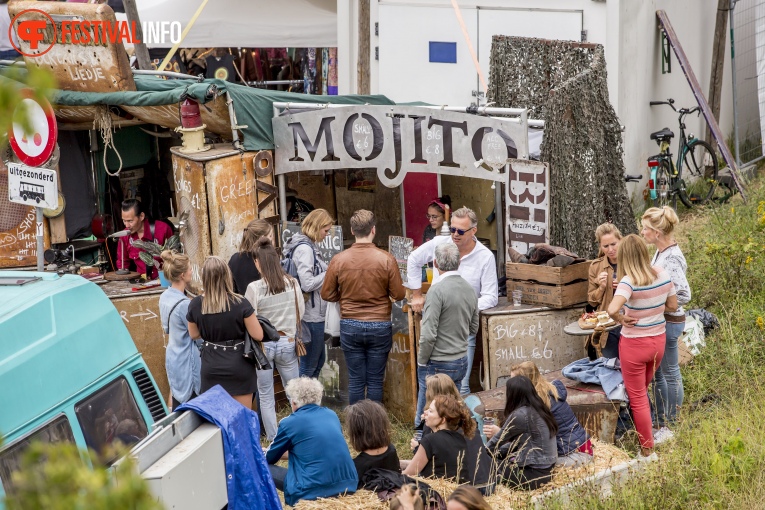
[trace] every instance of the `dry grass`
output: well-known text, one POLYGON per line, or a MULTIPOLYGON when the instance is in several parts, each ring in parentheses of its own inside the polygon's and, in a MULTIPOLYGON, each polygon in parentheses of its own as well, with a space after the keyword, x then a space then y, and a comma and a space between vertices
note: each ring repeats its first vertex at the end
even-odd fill
MULTIPOLYGON (((517 491, 504 486, 499 486, 493 495, 486 499, 494 510, 507 510, 524 507, 533 496, 589 476, 629 460, 630 456, 622 450, 612 445, 593 440, 595 454, 593 462, 578 469, 564 468, 555 468, 552 482, 535 491, 517 491)), ((373 491, 360 490, 356 494, 333 498, 299 502, 295 508, 301 510, 386 510, 390 507, 387 502, 381 502, 373 491)), ((428 484, 446 500, 458 485, 445 479, 431 478, 418 478, 428 484)))

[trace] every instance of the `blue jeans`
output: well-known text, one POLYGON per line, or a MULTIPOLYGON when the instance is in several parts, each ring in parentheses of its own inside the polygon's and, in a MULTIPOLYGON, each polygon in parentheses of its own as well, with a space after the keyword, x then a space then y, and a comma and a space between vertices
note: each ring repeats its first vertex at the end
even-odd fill
POLYGON ((428 361, 426 366, 418 365, 417 369, 418 383, 418 391, 417 408, 415 418, 415 426, 419 427, 421 420, 421 416, 424 410, 426 394, 426 377, 441 373, 448 375, 454 381, 455 385, 459 385, 463 379, 467 369, 467 356, 451 361, 428 361))
POLYGON ((349 374, 349 403, 353 404, 366 398, 382 403, 383 393, 383 384, 388 355, 392 347, 392 327, 390 322, 365 322, 341 320, 340 325, 340 340, 349 374))
POLYGON ((302 339, 306 348, 306 355, 300 358, 300 376, 306 376, 312 378, 318 378, 325 361, 325 347, 324 334, 325 326, 324 322, 309 322, 301 321, 302 323, 304 332, 310 332, 310 338, 306 337, 302 339))
POLYGON ((657 410, 656 416, 659 427, 671 425, 675 421, 678 407, 682 405, 684 398, 684 390, 681 372, 679 366, 679 355, 678 340, 684 329, 685 323, 674 323, 666 322, 666 344, 664 356, 654 376, 654 399, 657 410))
POLYGON ((470 379, 476 346, 476 335, 470 335, 468 338, 467 365, 466 372, 458 387, 461 395, 466 395, 470 393, 470 379))
MULTIPOLYGON (((294 339, 290 341, 287 337, 281 337, 278 342, 262 342, 264 352, 272 366, 278 369, 284 388, 289 381, 299 376, 298 358, 295 351, 295 344, 294 339)), ((273 369, 269 370, 256 370, 259 402, 259 407, 267 438, 270 442, 275 438, 277 430, 277 419, 275 405, 273 369)))
POLYGON ((288 470, 289 469, 273 464, 269 464, 268 468, 274 482, 276 488, 281 491, 284 491, 285 482, 288 470))
POLYGON ((621 325, 608 332, 609 333, 607 339, 606 344, 601 351, 603 357, 610 358, 619 358, 619 342, 621 335, 621 325))

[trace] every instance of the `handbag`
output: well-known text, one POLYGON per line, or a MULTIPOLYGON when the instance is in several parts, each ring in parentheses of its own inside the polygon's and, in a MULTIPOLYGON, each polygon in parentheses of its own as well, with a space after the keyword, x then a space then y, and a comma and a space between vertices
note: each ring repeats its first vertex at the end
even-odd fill
POLYGON ((298 299, 297 289, 298 285, 297 281, 293 279, 293 287, 295 294, 296 327, 295 330, 295 351, 297 356, 300 357, 305 356, 307 353, 305 345, 301 338, 302 334, 302 327, 301 318, 298 305, 298 299))
POLYGON ((325 333, 327 336, 340 338, 340 308, 338 302, 327 302, 325 318, 325 333))
POLYGON ((272 368, 262 348, 261 343, 252 339, 249 333, 245 330, 243 357, 249 362, 258 370, 271 370, 272 368))

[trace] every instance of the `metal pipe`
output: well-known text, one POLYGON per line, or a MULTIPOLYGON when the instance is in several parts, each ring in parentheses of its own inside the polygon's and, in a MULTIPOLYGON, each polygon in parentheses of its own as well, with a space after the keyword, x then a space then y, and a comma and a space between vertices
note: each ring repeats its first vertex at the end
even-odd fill
POLYGON ((265 85, 292 85, 303 84, 305 80, 267 80, 263 81, 249 81, 245 83, 252 86, 265 85))
MULTIPOLYGON (((502 195, 502 182, 495 182, 495 224, 497 232, 497 253, 496 257, 498 274, 501 274, 504 267, 505 255, 504 224, 503 220, 505 215, 504 215, 502 195)), ((506 165, 506 175, 509 169, 506 165)))
POLYGON ((13 60, 0 60, 0 65, 19 65, 25 67, 26 67, 26 63, 25 61, 13 60))
POLYGON ((230 120, 230 126, 232 130, 232 134, 233 144, 234 148, 238 150, 242 150, 237 129, 239 127, 237 122, 233 105, 233 101, 230 96, 230 94, 227 90, 226 95, 226 103, 228 107, 229 114, 230 120))
MULTIPOLYGON (((286 194, 286 177, 284 173, 277 176, 279 211, 280 217, 283 222, 287 221, 286 194)), ((272 110, 273 108, 273 117, 279 117, 279 107, 276 105, 285 103, 273 103, 272 110)))
POLYGON ((145 70, 133 69, 132 72, 135 75, 149 75, 162 76, 174 78, 188 79, 192 79, 198 81, 202 81, 204 78, 187 74, 169 71, 145 70))
MULTIPOLYGON (((741 163, 739 149, 738 116, 737 101, 736 61, 735 60, 735 47, 734 12, 736 0, 730 0, 729 9, 729 17, 731 40, 731 64, 732 88, 734 131, 734 147, 736 164, 740 167, 741 163)), ((724 143, 722 140, 720 143, 724 143)))
POLYGON ((44 242, 43 237, 44 233, 43 222, 43 207, 36 207, 36 230, 37 252, 37 271, 41 273, 44 269, 44 242))

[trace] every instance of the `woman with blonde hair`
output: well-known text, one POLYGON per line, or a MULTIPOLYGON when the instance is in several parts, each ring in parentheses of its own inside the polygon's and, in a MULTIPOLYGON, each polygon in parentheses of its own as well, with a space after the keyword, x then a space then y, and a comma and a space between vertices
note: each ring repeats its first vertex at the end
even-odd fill
POLYGON ((284 257, 292 259, 297 269, 298 280, 303 293, 307 295, 305 314, 302 319, 304 329, 311 333, 304 335, 304 340, 307 354, 300 359, 300 375, 314 378, 318 377, 325 360, 324 328, 327 304, 321 297, 320 293, 326 275, 327 265, 317 249, 327 236, 334 222, 328 212, 323 209, 315 209, 306 216, 301 225, 301 233, 296 234, 284 244, 284 257))
POLYGON ((540 399, 550 410, 558 425, 558 430, 556 436, 556 443, 558 454, 557 466, 576 467, 592 462, 593 457, 593 447, 589 436, 578 420, 567 402, 567 389, 561 381, 555 380, 551 383, 541 375, 536 364, 530 361, 526 361, 511 367, 511 377, 524 376, 531 380, 540 399))
POLYGON ((676 212, 671 208, 666 206, 662 208, 648 208, 641 218, 642 227, 641 234, 647 243, 655 245, 657 249, 650 264, 663 268, 668 274, 676 290, 678 310, 663 314, 666 321, 666 343, 664 355, 660 365, 656 370, 653 388, 658 430, 654 435, 655 443, 661 443, 672 437, 673 433, 669 428, 675 421, 678 408, 682 405, 684 397, 683 381, 679 365, 679 355, 678 340, 685 328, 685 312, 683 308, 691 299, 691 290, 686 277, 687 265, 684 255, 673 237, 674 228, 679 221, 676 212))
POLYGON ((263 351, 273 368, 266 370, 257 370, 257 381, 259 408, 268 441, 273 440, 277 432, 277 422, 274 391, 274 368, 278 369, 283 386, 299 375, 299 365, 296 350, 296 338, 299 316, 303 314, 305 304, 296 280, 285 273, 281 266, 278 254, 268 238, 264 236, 258 240, 254 249, 255 263, 262 278, 248 285, 245 296, 252 306, 256 314, 269 320, 280 335, 279 341, 263 343, 263 351))
POLYGON ((619 283, 608 309, 609 316, 623 325, 619 347, 621 370, 641 445, 641 455, 651 455, 654 444, 647 392, 648 386, 663 357, 666 343, 664 313, 676 311, 678 307, 675 288, 667 272, 659 266, 651 266, 646 244, 639 236, 632 234, 624 238, 619 245, 617 256, 619 283))
MULTIPOLYGON (((606 311, 613 297, 613 292, 616 288, 617 262, 617 249, 622 236, 618 228, 611 223, 603 223, 596 228, 595 237, 599 249, 598 258, 592 261, 589 269, 588 286, 588 302, 587 311, 606 311)), ((618 345, 620 334, 620 328, 618 327, 609 332, 605 345, 600 345, 600 332, 590 337, 590 345, 598 345, 601 349, 600 355, 609 358, 618 358, 618 345)))
POLYGON ((262 237, 266 237, 273 242, 273 226, 263 219, 253 219, 244 229, 238 252, 233 254, 228 261, 228 265, 232 273, 234 292, 238 294, 244 294, 249 284, 260 279, 260 274, 255 266, 254 257, 254 253, 257 241, 262 237))
POLYGON ((165 365, 171 392, 171 408, 174 409, 183 403, 196 397, 200 392, 200 370, 201 364, 199 348, 189 335, 187 315, 190 299, 185 293, 192 279, 191 263, 187 255, 167 250, 162 252, 163 271, 167 280, 172 284, 161 295, 159 301, 160 317, 163 330, 168 336, 165 358, 165 365))
POLYGON ((240 295, 234 293, 231 273, 225 261, 217 256, 210 256, 205 260, 202 271, 203 295, 195 297, 188 306, 187 318, 189 333, 192 339, 203 338, 201 360, 201 384, 200 391, 204 392, 211 387, 219 384, 234 398, 247 408, 251 408, 253 394, 257 385, 255 369, 243 356, 245 332, 248 332, 254 341, 263 341, 263 331, 258 321, 251 304, 240 295))

